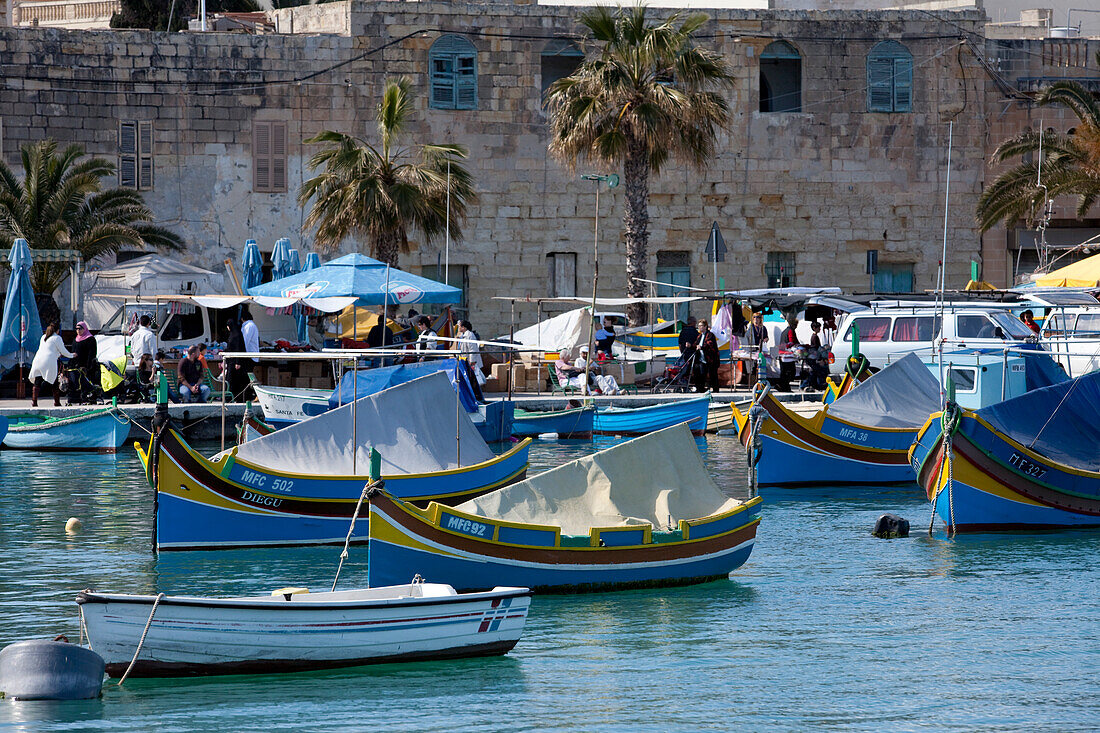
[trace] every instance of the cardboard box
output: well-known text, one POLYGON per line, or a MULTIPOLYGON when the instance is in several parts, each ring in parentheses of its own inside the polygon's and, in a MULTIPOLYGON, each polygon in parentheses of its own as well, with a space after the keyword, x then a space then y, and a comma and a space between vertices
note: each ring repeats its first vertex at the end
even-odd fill
POLYGON ((513 364, 511 368, 511 375, 512 383, 515 385, 523 384, 527 378, 527 368, 521 364, 513 364))
POLYGON ((278 385, 279 383, 279 371, 278 367, 270 366, 263 369, 262 376, 259 377, 263 384, 271 386, 278 385))
POLYGON ((496 393, 507 390, 501 390, 499 381, 492 378, 488 378, 482 388, 483 393, 496 393))
POLYGON ((525 388, 527 392, 533 392, 546 391, 546 387, 545 380, 537 377, 533 379, 528 379, 525 383, 525 388))
POLYGON ((311 377, 309 378, 312 389, 332 389, 332 380, 328 377, 311 377))
POLYGON ((318 378, 325 376, 324 367, 325 366, 322 362, 314 361, 302 361, 298 363, 298 375, 301 377, 318 378))
POLYGON ((281 387, 293 387, 293 378, 290 372, 286 371, 279 371, 278 376, 277 385, 281 387))
POLYGON ((508 378, 508 365, 504 363, 500 363, 496 364, 493 364, 490 369, 490 378, 495 380, 498 382, 506 381, 508 378))
POLYGON ((293 386, 297 388, 307 388, 307 389, 312 387, 310 378, 306 377, 298 377, 294 379, 293 386))

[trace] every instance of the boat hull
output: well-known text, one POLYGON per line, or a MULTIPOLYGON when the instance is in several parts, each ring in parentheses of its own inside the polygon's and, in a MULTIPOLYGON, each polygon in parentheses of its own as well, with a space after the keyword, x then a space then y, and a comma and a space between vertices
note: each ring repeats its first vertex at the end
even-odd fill
POLYGON ((593 432, 595 408, 591 406, 556 411, 540 412, 521 411, 516 413, 513 423, 512 434, 517 437, 536 437, 543 434, 555 433, 562 438, 590 438, 593 432))
MULTIPOLYGON (((531 592, 521 588, 498 588, 488 593, 431 597, 397 596, 398 589, 378 588, 366 593, 391 592, 390 599, 325 601, 320 599, 346 596, 357 592, 295 593, 289 601, 282 597, 223 600, 165 596, 153 611, 154 596, 126 596, 85 592, 78 596, 92 649, 105 659, 107 675, 120 677, 129 665, 151 613, 153 618, 130 676, 154 677, 302 671, 383 663, 505 654, 515 646, 525 625, 531 592)), ((415 593, 416 586, 405 585, 400 591, 415 593)))
POLYGON ((331 409, 328 400, 333 391, 299 388, 282 388, 266 387, 254 384, 253 386, 263 413, 265 422, 276 428, 286 427, 331 409))
POLYGON ((125 443, 130 431, 130 421, 124 417, 118 417, 108 410, 100 410, 62 419, 43 419, 37 416, 29 416, 25 419, 9 422, 7 433, 3 438, 3 447, 14 449, 52 451, 82 451, 114 453, 125 443))
MULTIPOLYGON (((272 471, 236 458, 233 450, 210 461, 196 452, 174 431, 166 431, 146 459, 156 493, 155 516, 155 545, 158 550, 221 549, 238 547, 343 544, 367 477, 302 475, 272 471)), ((384 477, 387 490, 412 502, 425 504, 432 500, 456 504, 526 477, 529 441, 525 441, 486 462, 450 471, 384 477)), ((351 542, 367 541, 366 522, 359 522, 352 533, 351 542)), ((365 506, 359 514, 365 519, 365 506)))
MULTIPOLYGON (((794 413, 768 393, 759 404, 766 414, 759 428, 760 451, 756 468, 758 486, 788 488, 822 486, 838 487, 858 485, 873 486, 912 484, 914 479, 908 458, 908 449, 917 433, 915 429, 880 429, 848 423, 829 416, 827 411, 809 418, 794 413)), ((733 407, 740 442, 747 448, 753 439, 750 416, 733 407)))
POLYGON ((964 411, 952 440, 952 466, 949 490, 948 473, 943 460, 943 444, 939 413, 934 414, 920 431, 911 451, 911 463, 919 484, 934 503, 936 513, 944 524, 959 532, 969 532, 1100 527, 1100 474, 1067 467, 1045 457, 1003 435, 972 412, 964 411))
POLYGON ((0 444, 2 444, 7 433, 8 429, 8 419, 4 416, 0 416, 0 444))
POLYGON ((710 400, 710 394, 696 398, 676 401, 648 407, 630 408, 606 408, 597 410, 594 417, 593 432, 602 435, 642 435, 685 422, 689 422, 689 429, 696 435, 702 435, 707 429, 710 400))
POLYGON ((382 494, 371 499, 369 584, 385 584, 388 578, 403 577, 410 572, 451 584, 457 589, 475 590, 518 579, 536 591, 565 593, 693 584, 723 578, 746 562, 752 550, 759 521, 759 497, 727 513, 710 518, 681 523, 677 541, 645 542, 653 537, 650 526, 596 529, 593 541, 583 546, 565 546, 557 528, 509 523, 461 513, 435 504, 422 512, 382 494))

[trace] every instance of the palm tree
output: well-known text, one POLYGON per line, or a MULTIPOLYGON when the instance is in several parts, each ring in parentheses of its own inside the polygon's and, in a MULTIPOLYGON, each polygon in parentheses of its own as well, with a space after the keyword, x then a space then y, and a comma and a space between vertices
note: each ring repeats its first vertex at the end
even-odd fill
MULTIPOLYGON (((139 192, 125 188, 104 188, 103 179, 115 176, 115 167, 110 161, 97 157, 85 158, 85 150, 79 145, 70 145, 58 154, 56 141, 44 140, 21 146, 22 180, 0 159, 0 248, 8 249, 17 237, 25 238, 32 249, 73 249, 80 252, 85 263, 127 247, 155 247, 174 250, 182 249, 183 242, 175 233, 149 223, 153 216, 139 192)), ((59 288, 68 275, 68 266, 52 263, 37 263, 32 270, 32 285, 36 292, 48 294, 59 288)))
POLYGON ((450 181, 450 229, 452 237, 461 238, 460 223, 465 220, 467 203, 475 199, 471 175, 458 161, 467 158, 466 148, 453 144, 421 144, 412 149, 398 146, 407 130, 413 109, 409 79, 386 83, 377 111, 378 146, 343 133, 326 130, 306 142, 327 144, 308 162, 312 171, 321 167, 325 170, 304 183, 298 195, 298 203, 304 207, 312 198, 314 202, 305 221, 305 227, 317 227, 315 242, 318 250, 332 252, 349 236, 358 235, 367 239, 372 257, 395 266, 400 252, 409 252, 408 231, 417 228, 429 243, 446 231, 448 206, 447 188, 450 181))
POLYGON ((1049 131, 1042 134, 1029 130, 1001 143, 993 154, 994 162, 1004 162, 1015 157, 1024 157, 1023 161, 998 176, 980 196, 977 208, 977 218, 983 233, 1002 221, 1008 227, 1020 219, 1032 227, 1042 215, 1047 200, 1060 195, 1077 196, 1076 216, 1083 219, 1100 198, 1100 105, 1085 86, 1073 81, 1057 81, 1044 90, 1037 101, 1038 105, 1055 105, 1070 109, 1080 121, 1065 134, 1049 131))
MULTIPOLYGON (((644 296, 646 287, 636 279, 647 277, 649 176, 659 174, 664 163, 676 158, 702 169, 715 152, 718 131, 729 123, 728 102, 717 92, 732 85, 733 76, 721 55, 695 47, 694 35, 710 18, 705 14, 674 15, 650 25, 644 6, 614 10, 602 6, 581 13, 580 22, 586 29, 587 42, 598 46, 598 51, 583 62, 574 73, 553 83, 546 94, 551 126, 550 152, 574 168, 581 157, 603 168, 622 166, 627 206, 623 217, 627 256, 628 295, 644 296)), ((633 305, 627 310, 631 325, 640 325, 645 319, 645 306, 633 305)))

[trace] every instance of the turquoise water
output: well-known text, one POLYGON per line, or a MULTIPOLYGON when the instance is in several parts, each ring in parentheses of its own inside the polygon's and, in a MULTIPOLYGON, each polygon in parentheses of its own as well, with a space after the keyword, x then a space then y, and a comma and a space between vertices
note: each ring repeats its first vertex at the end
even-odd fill
MULTIPOLYGON (((122 689, 108 683, 100 700, 62 703, 0 701, 0 726, 26 730, 592 730, 657 731, 680 730, 1095 730, 1100 728, 1097 681, 1100 664, 1100 533, 1068 532, 1030 535, 924 536, 930 510, 915 486, 908 490, 821 493, 767 502, 754 555, 732 580, 685 588, 565 597, 535 597, 525 636, 507 657, 276 676, 128 681, 122 689), (886 542, 869 536, 874 519, 884 511, 897 511, 913 523, 913 537, 886 542)), ((340 551, 333 548, 151 554, 151 496, 132 450, 116 456, 0 453, 0 646, 24 638, 79 634, 73 597, 79 589, 237 595, 291 585, 322 587, 331 582, 340 551), (83 532, 68 538, 62 526, 70 515, 84 520, 83 532)), ((742 452, 732 438, 710 437, 702 441, 709 466, 729 493, 741 496, 747 483, 742 452)), ((592 443, 537 443, 531 454, 537 469, 592 451, 592 443)), ((365 584, 366 550, 353 548, 340 586, 365 584)))

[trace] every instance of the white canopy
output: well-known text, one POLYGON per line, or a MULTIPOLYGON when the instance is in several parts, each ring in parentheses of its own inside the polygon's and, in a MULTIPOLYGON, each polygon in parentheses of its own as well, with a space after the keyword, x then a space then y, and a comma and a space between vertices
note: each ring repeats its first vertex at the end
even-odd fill
MULTIPOLYGON (((658 296, 637 298, 629 297, 612 298, 598 297, 594 299, 595 305, 603 307, 619 307, 638 303, 647 304, 665 304, 674 305, 702 300, 705 298, 694 296, 658 296)), ((525 296, 514 297, 502 296, 494 296, 493 300, 513 300, 523 302, 534 302, 592 304, 593 298, 575 297, 549 297, 533 298, 525 296)))
POLYGON ((512 339, 523 345, 547 351, 569 350, 584 344, 588 336, 588 321, 590 308, 579 308, 547 319, 535 325, 516 332, 512 339))
POLYGON ((314 310, 325 313, 333 313, 338 312, 355 303, 356 298, 352 296, 316 297, 306 297, 302 298, 292 297, 262 296, 228 295, 203 295, 199 296, 184 296, 170 298, 209 308, 218 309, 230 308, 243 303, 253 303, 265 308, 279 309, 301 304, 314 310))
POLYGON ((92 329, 99 328, 118 308, 121 300, 160 293, 217 292, 224 286, 224 275, 156 254, 150 254, 127 261, 111 267, 87 272, 83 279, 85 317, 92 329))
POLYGON ((481 516, 513 522, 557 526, 567 535, 587 534, 592 527, 650 524, 658 531, 677 527, 679 520, 701 518, 732 509, 741 502, 725 495, 714 482, 706 468, 689 428, 684 423, 649 434, 589 456, 565 464, 528 479, 461 504, 459 510, 481 516))
POLYGON ((446 373, 436 372, 359 399, 354 407, 350 403, 241 445, 236 450, 237 457, 270 469, 311 475, 369 475, 370 451, 372 447, 381 453, 383 475, 435 472, 459 468, 459 446, 456 442, 456 419, 460 444, 461 466, 468 466, 491 459, 493 455, 466 412, 455 408, 457 396, 446 373), (353 433, 356 441, 353 472, 353 433))

